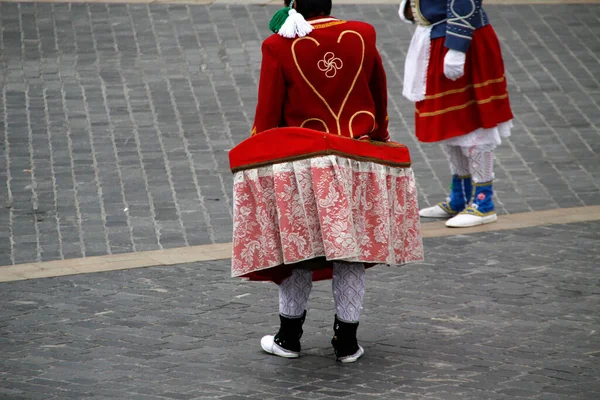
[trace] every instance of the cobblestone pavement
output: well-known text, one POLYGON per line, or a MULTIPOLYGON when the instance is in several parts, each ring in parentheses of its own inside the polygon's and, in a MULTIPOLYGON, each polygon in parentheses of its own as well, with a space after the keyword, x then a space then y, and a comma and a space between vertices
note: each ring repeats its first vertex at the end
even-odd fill
MULTIPOLYGON (((334 362, 330 341, 333 309, 328 283, 315 284, 303 341, 304 356, 297 360, 283 360, 261 353, 257 340, 277 327, 276 286, 229 279, 229 261, 103 273, 0 284, 0 399, 426 399, 600 399, 600 285, 598 280, 600 221, 425 240, 427 262, 398 269, 376 268, 368 272, 368 293, 358 337, 368 353, 354 366, 334 362)), ((256 6, 114 5, 0 3, 0 181, 0 245, 0 265, 230 241, 231 211, 227 150, 247 136, 253 115, 262 39, 268 35, 267 23, 274 8, 256 6)), ((506 213, 600 204, 600 24, 600 6, 588 5, 488 6, 503 46, 516 125, 512 139, 498 151, 497 188, 500 212, 506 213)), ((392 135, 411 148, 422 204, 431 204, 443 197, 448 183, 445 157, 439 146, 420 146, 413 138, 412 105, 401 98, 402 67, 412 28, 397 22, 395 5, 343 6, 334 8, 340 18, 368 20, 376 26, 389 80, 392 135)))
MULTIPOLYGON (((201 6, 167 5, 0 3, 0 147, 0 189, 0 265, 231 241, 231 180, 226 151, 248 135, 255 105, 261 40, 269 34, 267 26, 273 7, 223 5, 201 6)), ((600 77, 599 5, 488 6, 503 46, 516 125, 512 139, 498 151, 497 186, 499 212, 506 213, 600 204, 600 77)), ((395 5, 343 5, 333 9, 339 18, 369 20, 378 29, 378 42, 389 77, 391 131, 395 139, 410 145, 423 206, 443 199, 449 182, 445 157, 439 145, 419 145, 413 137, 412 105, 400 96, 403 61, 413 28, 398 22, 395 5)))
POLYGON ((277 286, 230 279, 228 261, 74 276, 0 284, 0 299, 3 309, 0 318, 0 398, 5 399, 278 399, 362 399, 485 400, 489 399, 590 400, 600 399, 600 287, 598 279, 600 222, 585 223, 441 238, 426 239, 427 263, 411 265, 401 269, 377 267, 367 272, 367 296, 358 336, 367 354, 353 366, 334 362, 330 345, 333 311, 329 282, 316 283, 309 304, 301 359, 285 360, 263 353, 259 346, 260 336, 277 330, 277 286))

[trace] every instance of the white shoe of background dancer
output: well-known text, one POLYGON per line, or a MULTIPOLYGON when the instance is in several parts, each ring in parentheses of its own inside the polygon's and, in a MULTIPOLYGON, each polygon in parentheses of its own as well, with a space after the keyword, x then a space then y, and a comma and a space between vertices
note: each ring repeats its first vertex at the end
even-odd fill
POLYGON ((485 215, 478 215, 474 214, 460 213, 446 222, 447 227, 457 228, 461 228, 477 226, 492 223, 497 220, 497 215, 496 213, 485 215))
POLYGON ((286 358, 299 358, 299 353, 285 349, 274 342, 275 335, 265 335, 261 340, 261 345, 262 349, 268 353, 278 356, 286 358))
POLYGON ((439 205, 436 205, 431 207, 425 208, 419 211, 419 215, 422 217, 427 218, 449 218, 453 216, 454 215, 447 212, 438 204, 439 205))

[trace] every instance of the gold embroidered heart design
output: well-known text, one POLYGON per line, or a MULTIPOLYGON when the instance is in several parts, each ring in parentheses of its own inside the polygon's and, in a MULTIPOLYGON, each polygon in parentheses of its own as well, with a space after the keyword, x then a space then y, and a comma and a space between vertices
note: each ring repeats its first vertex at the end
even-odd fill
POLYGON ((295 50, 295 46, 302 40, 309 40, 315 43, 317 47, 321 45, 317 40, 312 37, 307 36, 296 39, 291 48, 294 61, 297 68, 300 74, 304 80, 325 105, 335 120, 337 125, 337 132, 339 136, 341 134, 340 123, 340 118, 346 103, 355 85, 362 70, 365 54, 365 46, 363 37, 358 32, 351 30, 348 30, 341 32, 336 43, 340 44, 343 37, 347 34, 354 34, 360 39, 362 47, 361 57, 361 61, 353 80, 346 94, 338 112, 339 113, 335 113, 330 105, 327 101, 316 89, 306 76, 303 71, 298 62, 295 50))

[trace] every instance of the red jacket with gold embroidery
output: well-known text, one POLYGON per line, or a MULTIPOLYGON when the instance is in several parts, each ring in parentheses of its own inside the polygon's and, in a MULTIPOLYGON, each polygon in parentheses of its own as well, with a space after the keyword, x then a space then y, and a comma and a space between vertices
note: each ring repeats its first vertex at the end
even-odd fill
POLYGON ((258 101, 252 134, 278 127, 302 127, 357 138, 366 135, 372 140, 384 141, 389 139, 388 128, 386 78, 381 58, 376 47, 376 34, 374 28, 367 23, 332 19, 311 21, 314 29, 307 37, 287 39, 275 34, 264 41, 262 47, 262 62, 258 94, 258 101))

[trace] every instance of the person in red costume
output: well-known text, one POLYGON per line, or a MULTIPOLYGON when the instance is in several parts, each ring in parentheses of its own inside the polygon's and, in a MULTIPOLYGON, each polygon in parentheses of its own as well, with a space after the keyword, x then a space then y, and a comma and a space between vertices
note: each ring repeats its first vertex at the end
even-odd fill
POLYGON ((509 101, 503 61, 499 41, 482 6, 483 0, 402 0, 399 11, 400 19, 418 24, 407 55, 403 95, 416 104, 415 116, 416 136, 422 142, 436 142, 444 145, 449 156, 452 179, 451 192, 446 200, 420 211, 421 217, 450 218, 445 224, 449 227, 467 227, 495 222, 497 217, 493 199, 493 184, 494 148, 501 144, 501 138, 510 136, 513 116, 509 101))
MULTIPOLYGON (((248 171, 236 172, 234 179, 234 253, 231 275, 254 280, 271 280, 279 285, 280 328, 277 334, 264 336, 260 346, 267 352, 284 358, 295 358, 299 356, 307 303, 313 280, 332 279, 332 290, 335 303, 334 335, 332 342, 336 359, 345 363, 357 361, 365 353, 356 337, 365 291, 365 269, 376 264, 398 265, 423 259, 414 176, 409 168, 392 169, 388 166, 327 155, 293 162, 282 162, 248 171)), ((277 13, 269 25, 275 34, 265 40, 262 46, 262 61, 255 119, 249 141, 295 128, 304 128, 356 140, 389 142, 386 76, 376 44, 376 30, 368 23, 340 20, 331 16, 332 0, 285 0, 286 7, 277 13)), ((405 146, 390 142, 378 147, 405 146)))
MULTIPOLYGON (((363 22, 339 20, 330 16, 331 0, 296 0, 291 7, 296 7, 297 14, 306 18, 311 33, 301 37, 288 38, 278 34, 273 35, 264 41, 262 47, 262 61, 258 95, 258 102, 252 135, 272 128, 292 126, 303 127, 353 138, 368 138, 372 140, 389 141, 388 126, 386 77, 381 58, 376 47, 376 32, 372 26, 363 22)), ((286 1, 287 7, 291 1, 286 1)))

